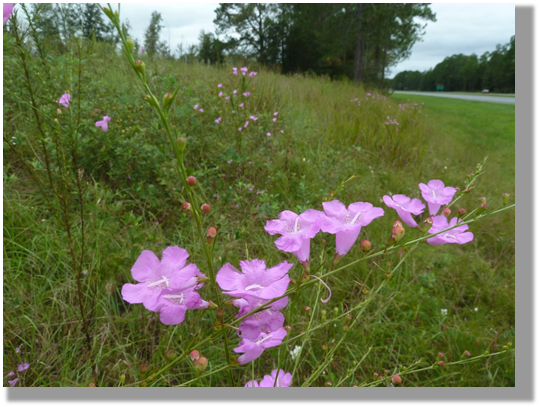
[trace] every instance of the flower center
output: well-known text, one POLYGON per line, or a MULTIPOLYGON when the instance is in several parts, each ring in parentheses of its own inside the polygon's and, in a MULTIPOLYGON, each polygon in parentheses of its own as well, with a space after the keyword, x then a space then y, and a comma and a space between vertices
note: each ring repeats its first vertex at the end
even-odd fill
POLYGON ((169 287, 169 279, 162 275, 163 279, 148 284, 148 287, 152 287, 156 286, 161 287, 169 287))
POLYGON ((431 190, 431 197, 436 198, 440 195, 436 192, 438 191, 432 190, 431 190))
POLYGON ((245 290, 258 289, 263 289, 264 287, 258 284, 253 284, 245 288, 245 290))
POLYGON ((445 235, 444 233, 444 238, 449 239, 455 240, 456 241, 457 239, 455 235, 454 234, 446 233, 445 235))
POLYGON ((183 293, 178 294, 180 295, 174 295, 170 294, 166 295, 162 295, 164 296, 162 297, 170 300, 178 304, 182 304, 185 298, 183 293))

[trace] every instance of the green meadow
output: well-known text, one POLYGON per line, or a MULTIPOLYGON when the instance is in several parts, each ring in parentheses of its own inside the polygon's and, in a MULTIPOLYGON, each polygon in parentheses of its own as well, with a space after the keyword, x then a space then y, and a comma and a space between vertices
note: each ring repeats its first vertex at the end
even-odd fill
MULTIPOLYGON (((144 99, 145 93, 125 58, 101 43, 71 44, 71 55, 41 57, 29 54, 22 62, 14 42, 4 43, 3 269, 4 273, 3 346, 4 377, 25 361, 31 367, 18 375, 21 386, 232 386, 242 386, 254 376, 257 381, 277 367, 293 373, 292 386, 390 386, 389 377, 399 373, 404 387, 515 386, 515 213, 513 208, 470 224, 475 240, 463 245, 420 245, 407 257, 406 249, 357 263, 325 279, 332 299, 323 284, 316 283, 292 295, 284 312, 288 333, 281 346, 270 348, 251 364, 228 367, 220 338, 206 342, 197 350, 209 360, 207 371, 199 378, 187 357, 150 383, 144 383, 146 375, 157 371, 213 330, 216 310, 188 310, 183 324, 161 325, 158 314, 122 300, 122 285, 134 282, 130 271, 142 250, 151 250, 159 256, 167 246, 179 245, 190 253, 189 260, 205 272, 203 256, 192 218, 181 210, 184 192, 174 170, 174 156, 162 125, 144 99), (70 151, 77 160, 79 190, 75 190, 59 164, 70 151), (68 90, 72 97, 70 109, 60 109, 56 100, 68 90), (47 167, 50 163, 53 182, 63 201, 48 189, 47 167), (76 253, 86 274, 74 272, 71 249, 76 253), (94 124, 105 115, 111 116, 107 133, 94 124), (292 355, 297 346, 303 348, 300 359, 292 355), (63 219, 72 219, 68 235, 63 219), (37 174, 43 190, 29 174, 37 174), (387 269, 398 268, 388 279, 387 269), (81 302, 87 329, 83 329, 81 302)), ((212 207, 202 224, 217 228, 218 236, 212 247, 217 270, 228 262, 239 268, 240 260, 261 259, 271 266, 286 260, 295 264, 289 276, 298 281, 303 269, 293 254, 279 251, 264 226, 283 211, 322 210, 323 201, 337 199, 346 204, 362 201, 384 209, 385 215, 363 228, 358 241, 337 267, 364 257, 358 242, 368 238, 376 251, 384 248, 398 214, 382 202, 383 195, 402 194, 421 199, 418 184, 438 179, 461 190, 451 218, 462 208, 471 213, 485 196, 489 212, 502 207, 502 193, 510 193, 509 204, 515 203, 515 106, 393 94, 347 82, 300 75, 284 76, 246 61, 219 67, 145 58, 149 86, 157 96, 180 88, 169 115, 170 126, 186 139, 185 165, 198 181, 198 191, 212 207), (248 97, 227 100, 218 93, 241 89, 240 77, 232 74, 233 65, 259 72, 244 83, 248 97), (467 193, 468 176, 487 157, 484 170, 467 193)), ((335 251, 335 236, 321 232, 311 241, 311 269, 330 263, 335 251)), ((419 231, 406 227, 405 240, 421 237, 419 231)), ((213 299, 209 284, 198 291, 205 300, 213 299)), ((235 348, 240 338, 228 330, 229 347, 235 348)), ((225 307, 225 318, 236 316, 237 308, 225 307)))

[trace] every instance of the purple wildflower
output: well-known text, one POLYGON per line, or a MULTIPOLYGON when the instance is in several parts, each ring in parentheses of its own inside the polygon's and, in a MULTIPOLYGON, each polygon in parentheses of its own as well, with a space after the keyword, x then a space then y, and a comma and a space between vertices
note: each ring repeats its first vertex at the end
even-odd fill
POLYGON ((239 336, 245 339, 254 340, 263 332, 272 332, 277 330, 282 327, 283 327, 285 319, 284 315, 280 312, 273 312, 270 310, 265 310, 250 316, 243 320, 239 327, 239 336))
POLYGON ((250 116, 250 120, 251 119, 255 121, 256 121, 259 119, 255 116, 250 116))
POLYGON ((217 87, 220 88, 222 87, 222 84, 218 84, 217 87))
POLYGON ((14 4, 15 3, 3 3, 3 24, 5 24, 10 17, 13 12, 14 4))
POLYGON ((263 379, 260 382, 259 387, 289 387, 292 379, 292 373, 286 373, 281 369, 278 370, 276 369, 271 372, 271 375, 265 375, 263 379))
POLYGON ((277 121, 277 118, 273 118, 272 121, 275 122, 277 121))
POLYGON ((232 73, 235 75, 237 75, 237 67, 233 67, 232 70, 234 71, 232 73))
POLYGON ((252 94, 250 92, 246 92, 242 94, 244 95, 242 96, 248 97, 252 94))
POLYGON ((218 95, 220 97, 222 97, 223 93, 221 90, 218 95))
POLYGON ((200 273, 196 265, 192 264, 186 265, 186 261, 189 256, 187 251, 177 246, 166 247, 163 253, 161 262, 152 251, 144 250, 138 258, 131 270, 132 276, 139 284, 124 284, 121 291, 123 299, 132 304, 142 303, 148 309, 154 311, 158 306, 158 297, 160 293, 164 288, 175 287, 182 283, 187 281, 200 273))
POLYGON ((194 110, 197 110, 199 106, 197 103, 194 107, 194 110))
POLYGON ((271 137, 271 133, 269 132, 265 134, 269 137, 270 135, 271 137))
POLYGON ((29 363, 23 363, 18 365, 17 370, 18 372, 22 372, 28 369, 30 365, 29 363))
POLYGON ((286 252, 292 252, 298 259, 302 263, 309 259, 310 249, 310 239, 314 238, 320 229, 321 217, 323 212, 312 209, 310 209, 299 215, 290 211, 284 211, 279 214, 279 219, 267 221, 265 229, 270 235, 279 234, 283 235, 274 242, 277 248, 286 252))
POLYGON ((227 163, 230 164, 234 161, 232 160, 228 160, 227 163))
POLYGON ((249 73, 249 77, 253 77, 257 75, 257 72, 253 71, 249 73))
POLYGON ((248 126, 249 122, 250 121, 246 121, 244 127, 246 128, 248 126))
MULTIPOLYGON (((468 224, 463 224, 443 233, 437 235, 426 240, 430 245, 439 245, 452 243, 463 244, 472 241, 474 237, 473 233, 467 232, 468 228, 468 224)), ((455 217, 448 222, 447 218, 442 215, 432 217, 432 226, 427 233, 432 234, 456 225, 458 221, 457 217, 455 217)))
POLYGON ((14 387, 17 382, 20 379, 16 378, 10 381, 8 381, 8 384, 11 386, 9 387, 14 387))
POLYGON ((277 346, 282 343, 282 341, 287 334, 287 331, 282 327, 275 331, 268 333, 263 332, 256 338, 252 340, 245 338, 240 342, 238 347, 233 350, 237 353, 244 353, 236 360, 242 365, 254 360, 260 356, 266 348, 277 346))
POLYGON ((241 103, 239 106, 239 107, 244 108, 244 103, 241 103))
POLYGON ((404 195, 400 194, 397 194, 390 197, 384 194, 383 199, 385 204, 389 207, 395 209, 402 220, 409 226, 413 228, 418 227, 416 222, 410 214, 418 215, 422 213, 426 205, 420 200, 416 198, 412 199, 404 195))
MULTIPOLYGON (((233 305, 239 308, 238 314, 236 316, 237 319, 264 305, 268 300, 262 299, 249 295, 244 295, 240 298, 232 300, 233 305)), ((288 305, 288 296, 275 301, 268 306, 271 311, 275 312, 280 310, 288 305)))
POLYGON ((272 115, 277 116, 278 114, 278 112, 274 112, 274 114, 272 115))
POLYGON ((219 124, 222 119, 220 116, 219 118, 215 120, 215 123, 219 124))
POLYGON ((237 90, 233 90, 233 94, 236 94, 237 92, 237 90))
MULTIPOLYGON (((200 295, 195 290, 198 284, 198 277, 193 277, 188 280, 174 287, 164 288, 159 294, 156 307, 151 311, 160 312, 160 321, 166 325, 178 324, 184 321, 185 315, 187 309, 204 309, 208 307, 209 303, 201 299, 200 295)), ((203 276, 200 272, 199 276, 203 276)))
POLYGON ((441 206, 450 203, 452 199, 456 192, 456 189, 452 187, 445 187, 444 183, 440 180, 430 180, 427 185, 420 183, 419 188, 421 189, 423 198, 427 201, 430 215, 432 216, 436 215, 441 206))
POLYGON ((230 96, 226 96, 225 98, 226 100, 230 100, 230 96))
POLYGON ((229 263, 225 264, 217 273, 216 280, 222 290, 226 290, 225 294, 235 297, 253 296, 259 298, 268 300, 282 295, 286 292, 290 279, 287 273, 293 265, 285 261, 269 269, 266 268, 265 261, 254 259, 250 261, 240 261, 241 273, 233 266, 229 263))
POLYGON ((64 93, 58 101, 58 103, 67 108, 69 108, 71 96, 67 92, 65 95, 64 93))
POLYGON ((321 217, 321 230, 327 233, 336 234, 336 247, 337 253, 341 256, 346 255, 356 241, 360 233, 362 227, 369 225, 374 219, 384 215, 384 209, 375 207, 371 203, 359 202, 350 204, 347 209, 345 205, 337 200, 322 203, 326 216, 321 217))
POLYGON ((255 380, 251 380, 245 384, 244 387, 260 387, 257 381, 255 380))
POLYGON ((101 127, 103 131, 104 132, 108 131, 108 122, 112 119, 108 116, 104 116, 102 121, 98 121, 95 123, 96 127, 101 127))
POLYGON ((6 377, 12 377, 16 374, 12 371, 6 375, 8 376, 6 377))
POLYGON ((198 110, 201 112, 204 112, 203 108, 202 108, 198 110))

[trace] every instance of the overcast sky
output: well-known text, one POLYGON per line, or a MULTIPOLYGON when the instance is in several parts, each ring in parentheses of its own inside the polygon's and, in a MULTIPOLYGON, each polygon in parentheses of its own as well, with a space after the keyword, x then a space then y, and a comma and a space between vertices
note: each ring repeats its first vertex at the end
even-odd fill
MULTIPOLYGON (((488 51, 493 51, 497 44, 507 44, 511 36, 515 34, 515 3, 432 3, 431 8, 436 14, 437 22, 428 22, 422 42, 415 43, 410 58, 391 69, 390 78, 404 70, 417 70, 422 71, 432 68, 446 57, 461 53, 467 55, 474 53, 479 56, 488 51)), ((189 45, 198 44, 199 31, 215 32, 213 21, 216 15, 214 11, 220 3, 184 3, 180 2, 170 3, 146 2, 144 3, 121 3, 121 20, 128 19, 133 30, 133 35, 142 43, 144 33, 149 23, 152 11, 159 11, 162 15, 165 27, 162 32, 162 39, 170 43, 171 51, 175 52, 179 44, 183 43, 185 51, 189 45)))

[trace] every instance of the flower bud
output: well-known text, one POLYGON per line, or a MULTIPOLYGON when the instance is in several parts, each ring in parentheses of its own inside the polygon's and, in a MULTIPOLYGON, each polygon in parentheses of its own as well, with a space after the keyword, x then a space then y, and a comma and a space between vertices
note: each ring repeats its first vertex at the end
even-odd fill
POLYGON ((441 213, 441 214, 447 218, 451 214, 451 210, 448 208, 444 208, 441 213))
POLYGON ((503 206, 506 206, 508 204, 509 196, 510 196, 509 193, 504 193, 503 192, 502 197, 503 206))
POLYGON ((328 346, 327 344, 323 344, 322 346, 322 350, 325 352, 329 351, 328 350, 328 346))
POLYGON ((292 328, 290 325, 285 325, 283 328, 286 330, 284 331, 290 332, 292 328))
POLYGON ((467 212, 465 208, 460 208, 458 212, 459 212, 459 215, 465 215, 467 212))
POLYGON ((133 53, 134 47, 134 40, 132 38, 128 38, 126 42, 126 46, 129 53, 133 53))
POLYGON ((170 362, 176 358, 177 356, 176 350, 170 349, 166 352, 166 354, 165 356, 167 361, 170 362))
POLYGON ((461 356, 461 360, 464 359, 468 358, 472 355, 471 354, 468 350, 465 350, 461 356))
POLYGON ((192 186, 196 185, 197 181, 197 179, 193 176, 189 176, 187 179, 187 184, 192 187, 192 186))
POLYGON ((170 107, 173 100, 173 95, 170 93, 166 93, 163 98, 162 104, 164 109, 166 110, 170 107))
POLYGON ((112 20, 114 19, 114 16, 111 10, 107 7, 103 7, 103 10, 108 17, 112 20))
POLYGON ((334 307, 333 312, 334 317, 335 319, 338 315, 339 311, 338 307, 334 307))
POLYGON ((194 350, 190 352, 190 357, 193 362, 194 362, 199 359, 200 355, 198 350, 194 350))
POLYGON ((211 208, 209 204, 206 203, 201 206, 201 211, 206 214, 210 212, 211 208))
POLYGON ((361 240, 360 246, 363 252, 369 252, 372 248, 371 242, 368 240, 363 240, 362 242, 361 240))
POLYGON ((405 229, 403 228, 401 223, 398 221, 396 221, 393 226, 391 238, 390 240, 393 241, 397 242, 401 240, 405 233, 405 229))
POLYGON ((326 321, 326 310, 322 310, 320 311, 321 317, 321 321, 322 323, 326 321))
POLYGON ((145 101, 147 102, 152 106, 158 108, 159 106, 159 104, 157 100, 154 96, 146 95, 144 98, 145 101))
POLYGON ((89 387, 96 387, 95 383, 91 382, 90 382, 88 386, 89 387))
POLYGON ((125 374, 121 374, 123 375, 120 375, 120 382, 121 386, 123 386, 125 382, 125 374))
POLYGON ((466 188, 468 189, 465 189, 464 193, 468 193, 471 192, 470 188, 466 188))
POLYGON ((191 207, 190 203, 186 202, 182 203, 182 210, 187 213, 191 211, 191 207))
POLYGON ((486 198, 484 197, 478 197, 479 202, 482 203, 486 203, 486 198))
POLYGON ((216 305, 213 301, 209 300, 208 303, 209 303, 208 308, 209 310, 213 310, 218 308, 217 303, 216 305))
POLYGON ((216 236, 217 232, 215 228, 213 227, 209 227, 206 233, 207 243, 210 244, 212 243, 216 236))
POLYGON ((440 361, 442 360, 438 361, 438 365, 441 367, 443 367, 445 365, 444 361, 440 361))
POLYGON ((194 360, 194 367, 197 372, 199 374, 205 371, 207 367, 208 363, 208 362, 207 358, 203 357, 199 357, 195 362, 194 360))
POLYGON ((143 75, 144 75, 146 70, 144 62, 140 60, 137 60, 135 63, 135 70, 139 72, 143 75))
POLYGON ((396 385, 398 385, 402 383, 402 378, 398 375, 394 375, 391 379, 392 383, 396 385))
POLYGON ((326 384, 329 388, 330 387, 332 386, 332 382, 331 381, 327 381, 326 384))
POLYGON ((179 151, 182 152, 185 150, 186 142, 186 138, 184 137, 180 137, 177 139, 177 143, 179 151))
POLYGON ((139 367, 140 372, 142 376, 144 376, 148 373, 149 367, 149 365, 147 364, 140 364, 139 367))
POLYGON ((57 110, 57 114, 62 114, 62 111, 59 107, 57 110))
POLYGON ((443 352, 439 352, 437 356, 437 360, 440 360, 445 358, 445 354, 443 352))
POLYGON ((310 315, 311 315, 311 308, 309 306, 305 306, 305 308, 304 308, 307 314, 310 315))
POLYGON ((375 371, 373 375, 374 379, 374 380, 378 380, 379 378, 379 374, 376 372, 375 371))
POLYGON ((458 186, 456 186, 454 187, 458 194, 459 191, 460 193, 460 187, 458 186))

